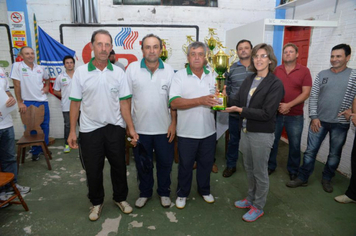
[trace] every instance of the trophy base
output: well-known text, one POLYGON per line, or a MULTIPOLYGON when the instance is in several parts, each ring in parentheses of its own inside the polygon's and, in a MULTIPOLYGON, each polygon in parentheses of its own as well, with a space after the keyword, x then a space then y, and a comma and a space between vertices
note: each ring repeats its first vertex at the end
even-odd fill
POLYGON ((211 107, 211 109, 216 111, 225 110, 226 108, 227 107, 219 106, 213 106, 215 107, 211 107))

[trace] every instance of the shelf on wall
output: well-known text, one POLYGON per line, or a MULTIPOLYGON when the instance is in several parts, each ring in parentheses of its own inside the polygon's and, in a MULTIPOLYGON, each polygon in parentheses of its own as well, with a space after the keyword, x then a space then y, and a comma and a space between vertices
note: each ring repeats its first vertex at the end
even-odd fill
POLYGON ((314 0, 293 0, 295 1, 288 2, 284 4, 280 5, 274 8, 276 9, 280 9, 295 8, 295 7, 312 1, 314 0))
POLYGON ((293 18, 294 20, 295 12, 295 8, 300 5, 308 3, 314 0, 293 0, 295 1, 291 1, 284 4, 278 5, 280 6, 275 7, 276 10, 280 9, 284 9, 293 8, 293 18))

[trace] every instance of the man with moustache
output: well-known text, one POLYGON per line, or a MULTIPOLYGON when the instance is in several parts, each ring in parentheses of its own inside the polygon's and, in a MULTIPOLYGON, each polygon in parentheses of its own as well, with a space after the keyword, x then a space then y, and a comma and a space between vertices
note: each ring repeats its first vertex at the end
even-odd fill
POLYGON ((275 69, 274 74, 283 82, 285 93, 285 95, 279 106, 276 122, 275 139, 273 147, 271 151, 268 166, 268 171, 269 175, 273 173, 277 166, 277 157, 279 141, 282 133, 283 127, 285 127, 288 136, 289 146, 289 152, 287 168, 290 176, 290 180, 294 180, 297 176, 301 157, 301 150, 300 150, 304 119, 303 112, 304 102, 309 96, 312 84, 312 80, 310 72, 308 68, 297 63, 298 53, 298 47, 292 43, 288 43, 284 45, 282 58, 284 63, 275 69))
MULTIPOLYGON (((157 192, 160 197, 160 204, 166 208, 171 206, 170 191, 171 177, 170 177, 174 155, 174 141, 176 126, 176 116, 177 111, 168 107, 168 97, 174 71, 172 67, 161 60, 160 55, 162 51, 162 42, 160 38, 153 34, 148 34, 142 40, 142 44, 141 48, 143 55, 142 60, 131 63, 128 67, 126 71, 128 82, 132 96, 132 117, 136 131, 140 136, 139 142, 144 146, 147 153, 147 157, 153 162, 153 149, 155 153, 157 174, 157 192)), ((153 165, 148 167, 148 170, 144 170, 141 164, 139 146, 133 149, 135 158, 139 184, 140 195, 135 204, 136 208, 141 208, 145 206, 148 200, 152 197, 154 181, 153 174, 153 165)))
POLYGON ((346 140, 347 134, 350 124, 350 120, 351 106, 356 94, 356 70, 346 67, 351 55, 351 47, 346 44, 339 44, 332 48, 330 60, 332 68, 319 72, 313 84, 309 101, 309 114, 311 121, 308 133, 307 149, 304 154, 303 160, 303 164, 299 169, 298 177, 285 185, 292 188, 302 186, 307 186, 309 176, 313 173, 316 156, 323 141, 328 133, 330 133, 329 154, 322 175, 322 186, 324 191, 329 193, 333 192, 333 188, 331 184, 331 180, 334 176, 339 164, 343 146, 346 140))
MULTIPOLYGON (((252 74, 249 68, 251 61, 251 52, 253 47, 251 41, 244 39, 237 42, 236 48, 237 54, 240 60, 231 66, 230 71, 225 75, 227 83, 226 92, 228 96, 235 97, 239 91, 240 86, 247 76, 252 74)), ((240 130, 239 125, 239 113, 229 113, 229 139, 227 151, 226 156, 226 167, 223 173, 223 177, 230 177, 236 170, 236 164, 238 159, 239 153, 240 130)))
POLYGON ((104 201, 103 172, 105 158, 106 156, 110 165, 111 180, 113 188, 113 200, 123 213, 127 214, 131 213, 133 209, 126 200, 128 191, 125 156, 125 127, 127 124, 128 135, 132 137, 134 145, 138 137, 133 125, 131 117, 130 100, 131 96, 124 71, 116 66, 112 65, 108 59, 108 55, 112 49, 112 37, 108 31, 102 29, 93 32, 91 40, 91 47, 94 52, 94 56, 88 63, 77 68, 73 76, 71 92, 69 99, 71 100, 70 111, 70 133, 68 139, 68 143, 71 148, 78 149, 76 130, 76 125, 79 113, 79 109, 81 109, 80 119, 79 140, 79 145, 81 153, 81 159, 83 166, 86 171, 88 190, 89 190, 88 197, 93 205, 88 216, 91 221, 96 221, 100 216, 104 201))

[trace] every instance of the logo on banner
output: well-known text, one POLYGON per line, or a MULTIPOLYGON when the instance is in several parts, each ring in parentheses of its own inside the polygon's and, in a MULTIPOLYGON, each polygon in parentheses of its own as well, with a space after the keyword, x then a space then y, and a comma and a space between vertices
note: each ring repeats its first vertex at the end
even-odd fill
POLYGON ((136 40, 137 40, 138 36, 138 31, 132 31, 131 28, 122 28, 120 32, 115 36, 115 45, 118 46, 124 46, 122 47, 126 50, 130 49, 129 50, 133 49, 133 45, 136 40))

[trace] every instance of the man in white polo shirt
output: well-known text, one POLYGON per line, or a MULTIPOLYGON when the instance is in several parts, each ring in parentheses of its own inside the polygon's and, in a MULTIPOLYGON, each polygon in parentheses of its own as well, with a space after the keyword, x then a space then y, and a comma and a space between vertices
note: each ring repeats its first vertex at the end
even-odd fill
MULTIPOLYGON (((130 64, 126 71, 128 82, 132 95, 132 117, 136 130, 140 137, 139 141, 144 147, 147 153, 147 157, 153 162, 153 148, 155 151, 157 174, 157 192, 160 197, 161 205, 166 208, 171 206, 171 201, 169 197, 171 180, 170 176, 174 157, 174 141, 176 126, 176 110, 170 110, 168 106, 168 94, 174 72, 173 68, 169 65, 165 63, 159 58, 162 51, 162 41, 157 35, 149 34, 142 39, 142 47, 143 59, 130 64)), ((153 179, 153 165, 148 166, 147 169, 141 164, 139 147, 135 147, 134 153, 138 175, 140 195, 135 204, 136 207, 142 208, 153 194, 154 177, 153 179)))
MULTIPOLYGON (((45 135, 45 141, 48 145, 50 114, 47 97, 47 94, 49 90, 49 83, 50 83, 48 75, 44 67, 38 65, 34 63, 35 59, 35 55, 33 49, 27 46, 20 48, 19 55, 23 58, 23 62, 16 62, 13 64, 10 76, 13 80, 14 88, 17 101, 20 113, 26 113, 26 108, 32 105, 38 107, 44 104, 45 111, 44 120, 41 127, 45 135), (43 86, 43 79, 45 82, 43 86)), ((39 160, 39 155, 42 151, 42 148, 39 146, 33 146, 31 151, 32 155, 32 160, 35 161, 39 160)))
MULTIPOLYGON (((0 161, 1 171, 5 172, 9 172, 14 174, 14 181, 17 187, 21 194, 25 194, 31 191, 31 187, 20 186, 17 182, 17 164, 15 152, 15 137, 12 118, 10 114, 5 115, 0 112, 0 161)), ((9 90, 9 85, 7 76, 5 74, 4 70, 0 67, 0 97, 5 97, 5 92, 8 97, 6 100, 1 101, 3 106, 4 102, 6 107, 10 107, 15 106, 16 102, 9 90)), ((9 185, 0 188, 0 200, 7 200, 13 193, 13 188, 9 185)), ((10 205, 8 203, 2 207, 10 205)))
POLYGON ((65 144, 64 153, 68 153, 70 152, 70 148, 67 141, 70 129, 70 121, 69 116, 70 104, 69 95, 71 87, 71 83, 74 72, 75 62, 74 58, 71 56, 65 56, 63 60, 63 64, 65 68, 65 71, 58 75, 55 82, 53 87, 55 95, 61 98, 61 104, 64 121, 64 134, 65 144))
POLYGON ((112 38, 109 32, 105 30, 98 30, 92 33, 91 43, 91 47, 94 52, 94 58, 88 63, 77 68, 73 76, 72 85, 70 96, 71 103, 70 108, 70 133, 68 139, 69 146, 74 149, 78 148, 76 132, 76 125, 79 114, 79 109, 81 109, 80 119, 79 140, 79 144, 82 164, 86 172, 88 188, 89 192, 88 197, 93 205, 89 214, 89 219, 93 221, 97 220, 100 216, 104 200, 103 175, 103 169, 106 156, 111 166, 111 180, 113 188, 113 200, 123 213, 127 214, 132 212, 132 208, 126 201, 128 190, 126 173, 125 150, 125 126, 127 125, 129 135, 137 142, 138 136, 132 123, 130 108, 130 100, 131 96, 124 71, 118 67, 110 63, 108 56, 112 48, 112 38))
POLYGON ((196 176, 199 193, 207 203, 214 203, 214 198, 210 191, 210 173, 213 165, 216 145, 216 134, 214 116, 214 111, 210 108, 218 103, 214 96, 215 92, 215 76, 204 66, 206 51, 205 43, 195 42, 188 46, 188 54, 187 56, 189 64, 186 69, 179 70, 174 76, 172 82, 169 95, 171 108, 176 109, 178 118, 177 129, 179 156, 178 182, 176 207, 180 209, 184 208, 186 203, 186 199, 189 195, 191 187, 193 166, 195 160, 197 163, 197 172, 196 176))

